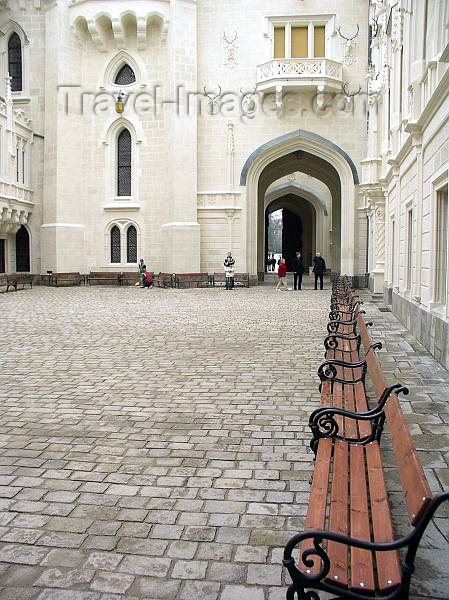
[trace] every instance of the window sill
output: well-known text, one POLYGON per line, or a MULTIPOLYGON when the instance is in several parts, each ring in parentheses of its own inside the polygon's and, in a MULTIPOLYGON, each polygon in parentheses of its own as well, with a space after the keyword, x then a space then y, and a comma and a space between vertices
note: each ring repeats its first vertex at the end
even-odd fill
POLYGON ((103 206, 105 211, 137 211, 141 208, 140 204, 131 198, 125 197, 118 197, 111 202, 103 206))
POLYGON ((31 97, 27 96, 25 96, 19 95, 23 92, 13 92, 12 95, 13 106, 20 105, 25 105, 30 103, 31 101, 31 97))

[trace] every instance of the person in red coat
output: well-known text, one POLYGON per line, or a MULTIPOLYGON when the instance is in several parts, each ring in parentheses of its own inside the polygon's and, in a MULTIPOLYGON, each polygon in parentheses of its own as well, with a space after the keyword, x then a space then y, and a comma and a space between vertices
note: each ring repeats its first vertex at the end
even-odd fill
POLYGON ((282 289, 288 290, 288 287, 286 281, 287 266, 286 263, 285 258, 281 258, 279 263, 278 270, 279 281, 276 287, 276 290, 279 291, 282 289))
POLYGON ((153 287, 154 283, 154 279, 152 273, 148 271, 146 271, 144 272, 143 283, 143 287, 145 288, 149 288, 153 287))

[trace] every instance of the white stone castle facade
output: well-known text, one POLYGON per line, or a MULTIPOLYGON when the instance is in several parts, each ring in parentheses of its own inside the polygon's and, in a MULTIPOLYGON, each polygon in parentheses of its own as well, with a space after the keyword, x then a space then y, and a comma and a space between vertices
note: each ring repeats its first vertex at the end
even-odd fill
POLYGON ((202 0, 0 0, 0 272, 130 271, 141 256, 153 271, 178 272, 220 271, 226 251, 233 250, 238 270, 260 279, 265 269, 267 213, 279 208, 288 209, 301 225, 301 235, 289 245, 299 245, 308 265, 315 250, 320 250, 333 272, 348 274, 385 296, 405 321, 408 313, 432 319, 448 336, 447 215, 448 131, 448 6, 444 0, 261 0, 257 2, 202 0))

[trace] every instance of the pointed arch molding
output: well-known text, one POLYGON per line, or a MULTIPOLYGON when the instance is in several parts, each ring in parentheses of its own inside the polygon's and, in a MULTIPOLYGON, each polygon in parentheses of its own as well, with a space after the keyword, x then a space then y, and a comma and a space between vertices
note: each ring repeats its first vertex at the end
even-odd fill
MULTIPOLYGON (((253 164, 258 158, 267 153, 272 149, 286 142, 298 139, 299 145, 302 140, 317 144, 330 150, 340 155, 347 163, 351 171, 354 185, 359 185, 359 177, 357 169, 354 163, 350 157, 341 147, 329 140, 313 132, 299 129, 275 138, 258 147, 247 159, 242 169, 240 179, 240 185, 245 187, 249 171, 253 164)), ((313 152, 307 148, 303 149, 313 152)))
POLYGON ((130 131, 133 143, 139 144, 143 142, 144 134, 142 125, 138 119, 130 115, 130 118, 118 117, 120 118, 113 117, 106 125, 100 142, 104 145, 109 145, 114 140, 115 140, 118 133, 121 129, 126 128, 130 131))
POLYGON ((144 81, 148 81, 148 77, 146 68, 142 60, 125 50, 121 50, 115 53, 113 57, 107 60, 104 66, 102 79, 100 83, 100 89, 107 89, 111 87, 115 89, 122 86, 118 86, 114 82, 116 74, 122 65, 127 64, 133 69, 136 79, 135 83, 134 83, 124 87, 129 87, 136 86, 145 87, 144 81))
POLYGON ((304 130, 296 130, 271 140, 257 148, 247 159, 241 172, 240 185, 245 188, 246 202, 246 242, 247 270, 253 275, 263 270, 263 207, 261 203, 259 181, 266 167, 280 159, 286 159, 293 151, 302 150, 328 165, 338 176, 340 184, 331 193, 339 211, 340 221, 338 236, 339 265, 335 264, 335 269, 350 276, 354 275, 355 261, 355 232, 356 214, 355 207, 359 178, 356 166, 347 153, 333 142, 315 133, 304 130))
POLYGON ((306 200, 312 203, 315 208, 320 208, 323 212, 324 216, 328 216, 328 209, 325 201, 319 196, 316 193, 313 189, 307 186, 300 185, 290 182, 286 182, 279 185, 268 188, 266 194, 266 206, 269 206, 270 203, 283 196, 292 193, 299 197, 302 197, 306 200))
POLYGON ((21 40, 22 43, 28 45, 29 43, 29 39, 25 31, 21 25, 17 22, 11 19, 0 29, 0 32, 6 37, 9 33, 16 32, 21 40))

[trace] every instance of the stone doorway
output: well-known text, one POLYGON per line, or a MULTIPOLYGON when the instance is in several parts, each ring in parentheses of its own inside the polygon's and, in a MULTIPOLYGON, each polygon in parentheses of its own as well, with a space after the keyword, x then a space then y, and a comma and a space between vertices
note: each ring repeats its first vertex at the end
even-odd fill
POLYGON ((30 243, 29 234, 26 228, 22 225, 18 231, 16 235, 16 272, 30 272, 30 243))

